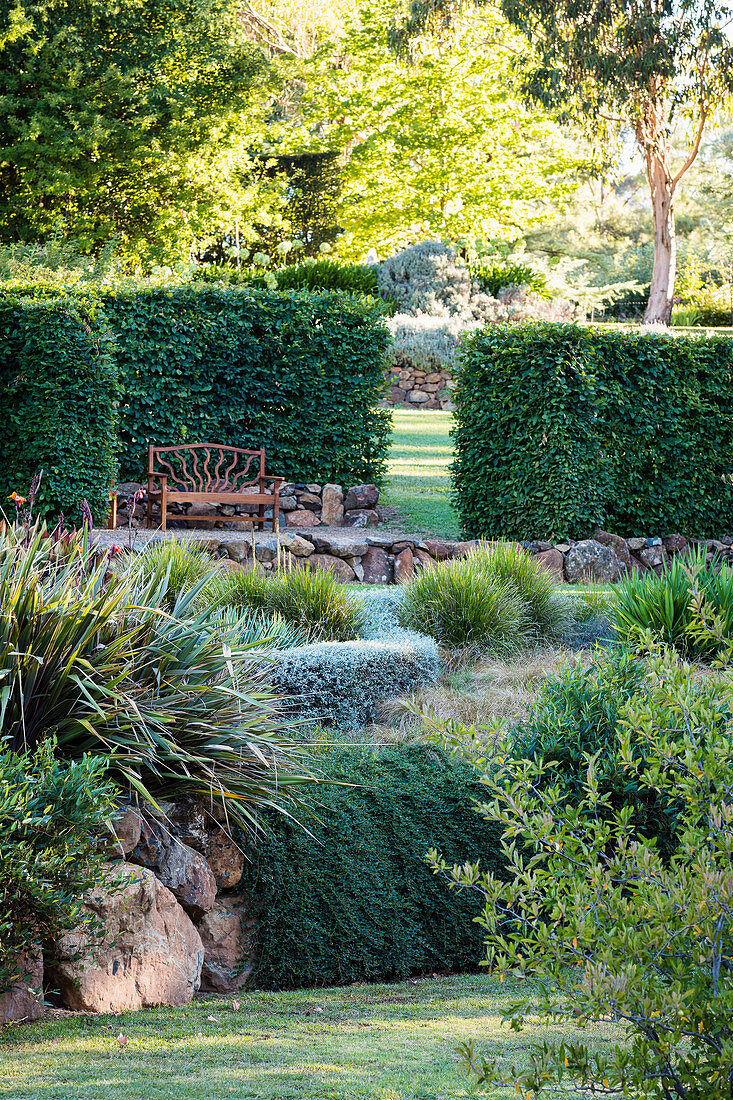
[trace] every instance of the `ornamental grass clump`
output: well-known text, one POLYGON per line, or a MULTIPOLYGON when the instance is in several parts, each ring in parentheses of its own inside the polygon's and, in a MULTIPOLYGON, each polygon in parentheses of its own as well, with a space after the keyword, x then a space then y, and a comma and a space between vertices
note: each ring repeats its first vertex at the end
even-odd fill
POLYGON ((212 561, 205 549, 183 539, 174 538, 166 541, 154 541, 141 551, 129 553, 121 564, 121 568, 143 583, 166 581, 166 604, 172 606, 178 596, 194 587, 203 577, 212 572, 212 561))
POLYGON ((650 571, 643 574, 633 574, 616 586, 610 612, 615 631, 622 644, 638 649, 647 647, 649 638, 673 648, 684 658, 710 661, 733 641, 733 569, 727 566, 707 565, 705 551, 700 551, 685 562, 677 556, 661 574, 650 571))
POLYGON ((260 648, 236 646, 209 621, 209 610, 198 607, 206 578, 170 603, 166 577, 147 580, 111 569, 108 557, 99 558, 81 542, 77 554, 58 560, 50 540, 39 530, 25 547, 11 528, 0 533, 0 674, 2 686, 0 733, 13 751, 33 751, 50 737, 56 738, 58 756, 77 760, 87 753, 108 758, 113 779, 149 798, 187 793, 219 801, 234 820, 254 829, 260 807, 294 805, 302 784, 311 781, 296 745, 286 735, 278 698, 269 683, 270 661, 260 648))
POLYGON ((400 625, 433 637, 440 644, 450 647, 466 647, 493 653, 508 653, 526 639, 530 626, 525 607, 515 588, 509 583, 476 566, 472 558, 446 561, 426 566, 403 588, 403 602, 399 615, 400 625))
POLYGON ((470 559, 475 568, 509 585, 521 602, 530 630, 540 639, 556 638, 571 619, 571 606, 551 573, 542 567, 532 555, 516 544, 499 542, 479 548, 470 559))

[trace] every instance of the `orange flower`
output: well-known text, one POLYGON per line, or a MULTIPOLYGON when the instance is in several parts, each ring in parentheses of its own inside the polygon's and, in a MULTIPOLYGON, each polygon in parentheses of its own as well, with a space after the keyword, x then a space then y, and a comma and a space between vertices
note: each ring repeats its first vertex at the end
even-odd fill
POLYGON ((21 496, 14 491, 7 499, 12 500, 17 506, 26 502, 26 498, 21 496))

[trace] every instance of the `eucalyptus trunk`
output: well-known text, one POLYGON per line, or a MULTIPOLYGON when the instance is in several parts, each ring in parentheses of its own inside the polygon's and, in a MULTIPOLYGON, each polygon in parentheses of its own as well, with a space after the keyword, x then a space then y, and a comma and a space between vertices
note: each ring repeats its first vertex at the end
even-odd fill
POLYGON ((676 181, 672 178, 668 166, 668 157, 651 153, 647 157, 647 168, 652 204, 654 231, 654 258, 649 297, 643 320, 644 324, 660 323, 669 326, 671 319, 676 269, 676 244, 673 199, 676 181))

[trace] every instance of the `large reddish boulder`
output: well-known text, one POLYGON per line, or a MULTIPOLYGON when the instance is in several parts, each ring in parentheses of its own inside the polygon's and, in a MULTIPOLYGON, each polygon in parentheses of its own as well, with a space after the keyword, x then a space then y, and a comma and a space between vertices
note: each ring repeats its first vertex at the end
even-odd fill
POLYGON ((554 576, 558 583, 564 582, 564 558, 562 552, 554 548, 537 553, 534 558, 538 565, 554 576))
POLYGON ((149 869, 122 863, 112 866, 106 878, 86 900, 86 907, 102 926, 103 932, 98 941, 83 929, 63 934, 54 948, 55 961, 50 968, 51 980, 60 991, 64 1005, 71 1009, 96 1012, 122 1012, 155 1005, 184 1005, 190 1003, 199 986, 204 954, 201 936, 170 890, 163 886, 149 869))
POLYGON ((363 579, 366 584, 387 584, 393 580, 394 572, 393 562, 385 551, 377 547, 369 547, 362 557, 361 563, 363 570, 363 579))
POLYGON ((339 580, 343 582, 353 582, 356 578, 356 574, 353 568, 343 559, 327 554, 315 553, 305 560, 305 564, 312 570, 319 569, 327 570, 333 574, 339 580))

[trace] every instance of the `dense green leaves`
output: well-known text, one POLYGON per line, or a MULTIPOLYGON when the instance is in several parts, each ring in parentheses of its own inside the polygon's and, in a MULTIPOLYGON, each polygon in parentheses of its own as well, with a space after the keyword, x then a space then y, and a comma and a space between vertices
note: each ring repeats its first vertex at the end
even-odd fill
POLYGON ((113 339, 103 312, 91 298, 75 298, 58 291, 48 300, 41 289, 36 298, 10 292, 0 292, 0 507, 7 509, 6 497, 14 490, 24 496, 36 471, 42 467, 44 474, 36 503, 38 512, 56 516, 61 510, 78 522, 82 500, 86 498, 95 517, 106 515, 109 489, 116 471, 117 401, 117 376, 113 339))
POLYGON ((340 293, 305 293, 183 287, 178 289, 108 293, 103 301, 117 340, 117 356, 123 389, 121 474, 138 481, 146 472, 148 441, 164 444, 205 441, 267 449, 268 472, 295 479, 352 484, 382 478, 389 430, 388 414, 376 406, 384 387, 384 358, 389 338, 377 303, 340 293))
POLYGON ((344 785, 326 784, 320 788, 314 816, 305 819, 311 833, 284 819, 272 821, 272 830, 261 838, 246 871, 247 883, 264 902, 259 921, 260 954, 254 980, 258 985, 270 988, 403 978, 418 970, 466 969, 477 961, 480 936, 471 919, 475 905, 471 899, 449 894, 431 875, 424 861, 425 852, 440 838, 454 859, 461 861, 472 851, 480 852, 485 865, 496 871, 502 866, 497 852, 498 830, 475 814, 470 802, 482 792, 471 767, 450 761, 439 750, 411 744, 372 752, 357 748, 333 751, 323 757, 322 772, 344 785))
POLYGON ((457 456, 453 468, 454 500, 467 534, 474 536, 506 535, 519 538, 586 537, 597 524, 626 535, 687 531, 698 536, 722 534, 730 523, 732 494, 730 478, 733 447, 733 412, 729 398, 733 384, 733 342, 723 338, 680 338, 586 329, 568 325, 529 324, 489 327, 465 340, 457 374, 455 439, 457 456))
POLYGON ((55 760, 50 741, 31 755, 3 751, 0 755, 0 993, 25 976, 24 961, 46 941, 60 931, 90 924, 90 914, 83 906, 83 895, 98 882, 108 855, 97 839, 114 810, 114 788, 105 776, 107 761, 101 756, 86 756, 72 763, 55 760))

